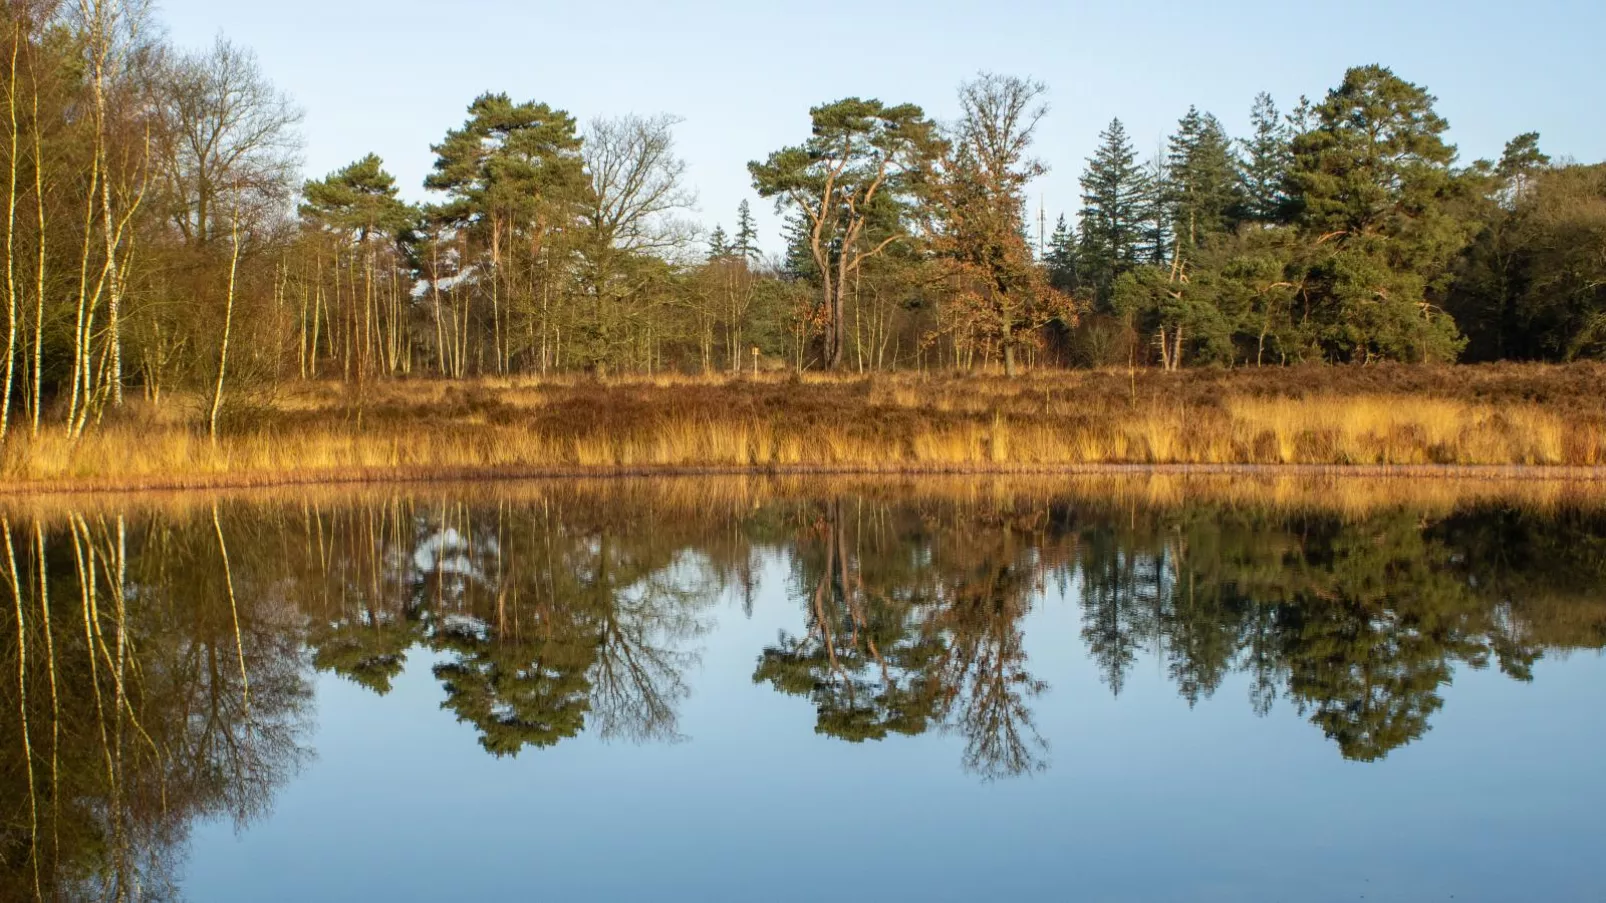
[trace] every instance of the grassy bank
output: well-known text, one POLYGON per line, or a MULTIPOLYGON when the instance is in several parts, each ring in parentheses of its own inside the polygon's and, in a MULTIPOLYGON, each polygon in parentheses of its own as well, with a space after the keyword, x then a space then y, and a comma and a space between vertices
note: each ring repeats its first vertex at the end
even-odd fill
POLYGON ((65 488, 169 487, 498 475, 744 471, 998 472, 1132 466, 1603 468, 1606 459, 1606 366, 1498 366, 1484 367, 1308 368, 1170 373, 1120 371, 1039 373, 1013 380, 989 376, 789 377, 447 382, 401 381, 357 386, 310 384, 236 413, 216 444, 196 426, 198 405, 183 398, 135 404, 75 441, 54 433, 11 439, 0 462, 0 486, 13 491, 65 488))

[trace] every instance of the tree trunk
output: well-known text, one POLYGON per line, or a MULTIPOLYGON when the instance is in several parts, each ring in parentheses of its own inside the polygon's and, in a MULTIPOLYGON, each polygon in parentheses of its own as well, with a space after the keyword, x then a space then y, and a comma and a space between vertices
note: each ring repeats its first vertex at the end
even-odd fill
POLYGON ((231 265, 226 299, 225 320, 220 350, 218 372, 209 416, 209 436, 214 443, 217 441, 219 417, 223 397, 236 288, 237 273, 240 249, 238 218, 236 213, 231 231, 232 242, 231 265))

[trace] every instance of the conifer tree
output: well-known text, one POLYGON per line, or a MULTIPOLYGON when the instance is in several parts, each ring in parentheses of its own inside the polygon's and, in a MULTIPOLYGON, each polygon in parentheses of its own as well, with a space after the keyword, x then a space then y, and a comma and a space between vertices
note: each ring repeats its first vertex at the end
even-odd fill
POLYGON ((730 249, 734 255, 749 261, 755 260, 759 255, 757 227, 753 218, 750 205, 747 200, 743 200, 738 207, 737 227, 734 241, 730 249))
POLYGON ((1137 264, 1146 180, 1123 124, 1116 118, 1101 135, 1101 144, 1091 159, 1081 179, 1084 206, 1081 219, 1080 269, 1085 281, 1096 289, 1101 300, 1106 300, 1116 277, 1137 264))
POLYGON ((1298 224, 1318 255, 1306 291, 1322 300, 1327 327, 1322 338, 1328 356, 1340 360, 1384 358, 1453 360, 1464 345, 1453 322, 1435 303, 1452 259, 1466 246, 1478 225, 1457 214, 1462 180, 1453 167, 1456 150, 1442 139, 1449 124, 1435 112, 1433 95, 1380 66, 1354 67, 1314 110, 1314 128, 1293 139, 1289 184, 1294 191, 1298 224))
POLYGON ((1238 167, 1230 140, 1221 124, 1214 116, 1191 107, 1168 144, 1164 191, 1179 259, 1185 261, 1208 237, 1228 230, 1232 212, 1241 205, 1238 190, 1238 167))
POLYGON ((715 260, 732 256, 734 250, 728 240, 727 234, 721 225, 716 225, 710 236, 708 255, 710 260, 715 260))
POLYGON ((1158 267, 1168 265, 1174 249, 1173 245, 1171 187, 1163 157, 1159 153, 1145 164, 1142 170, 1142 182, 1139 235, 1136 257, 1141 264, 1158 267))
POLYGON ((1284 221, 1288 199, 1285 188, 1289 162, 1290 126, 1283 120, 1271 95, 1264 92, 1257 96, 1251 114, 1252 136, 1240 142, 1243 158, 1241 177, 1242 204, 1237 215, 1241 221, 1263 225, 1268 225, 1284 221))
POLYGON ((1051 286, 1061 291, 1071 292, 1080 287, 1078 250, 1075 233, 1063 214, 1058 218, 1044 261, 1051 286))

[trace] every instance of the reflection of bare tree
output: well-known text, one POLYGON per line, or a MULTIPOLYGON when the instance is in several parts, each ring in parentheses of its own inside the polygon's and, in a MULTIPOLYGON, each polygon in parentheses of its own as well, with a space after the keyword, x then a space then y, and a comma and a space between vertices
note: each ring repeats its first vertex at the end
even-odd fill
POLYGON ((684 551, 698 534, 637 530, 592 511, 543 500, 528 506, 417 505, 404 501, 311 515, 304 528, 319 552, 310 567, 311 604, 315 626, 311 638, 316 664, 383 693, 404 665, 409 648, 422 644, 451 657, 436 668, 452 712, 478 727, 486 747, 501 756, 562 741, 591 725, 603 737, 643 741, 675 738, 678 703, 689 693, 683 674, 697 659, 685 646, 706 630, 709 570, 684 551))
POLYGON ((19 657, 38 653, 50 666, 28 676, 29 702, 0 724, 0 736, 13 737, 26 725, 46 725, 30 755, 8 741, 0 751, 0 773, 33 764, 33 780, 0 783, 0 808, 10 814, 17 792, 31 797, 40 822, 26 843, 2 842, 6 871, 0 875, 0 898, 35 897, 19 869, 39 870, 39 896, 50 899, 164 899, 175 895, 174 882, 189 827, 197 817, 228 815, 243 824, 266 811, 275 787, 290 777, 307 754, 301 745, 310 693, 295 614, 275 602, 256 566, 223 568, 217 534, 230 529, 221 518, 172 523, 74 514, 55 530, 35 525, 33 542, 12 550, 17 621, 8 635, 20 637, 19 657))
POLYGON ((599 734, 607 740, 616 737, 638 742, 679 739, 677 705, 691 693, 684 674, 699 663, 698 654, 679 647, 689 640, 705 633, 709 629, 699 610, 699 593, 679 585, 686 576, 684 566, 653 572, 617 594, 598 616, 599 645, 596 662, 591 671, 592 709, 599 734))
POLYGON ((966 769, 988 780, 1031 773, 1045 769, 1047 745, 1035 726, 1030 702, 1048 687, 1028 671, 1022 622, 1043 590, 1053 547, 1034 522, 994 521, 984 518, 970 526, 956 526, 932 557, 941 574, 938 584, 943 613, 933 622, 947 633, 946 653, 939 659, 940 683, 945 689, 944 714, 966 741, 964 760, 966 769))

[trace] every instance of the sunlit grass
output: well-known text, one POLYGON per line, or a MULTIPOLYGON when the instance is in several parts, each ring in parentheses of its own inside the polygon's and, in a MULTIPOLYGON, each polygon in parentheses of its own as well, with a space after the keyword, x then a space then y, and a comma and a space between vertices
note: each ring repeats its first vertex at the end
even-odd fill
MULTIPOLYGON (((799 469, 894 473, 1055 470, 1115 465, 1412 467, 1460 466, 1601 468, 1606 409, 1599 398, 1552 392, 1566 403, 1528 399, 1529 389, 1497 402, 1470 391, 1458 396, 1452 373, 1435 393, 1380 391, 1373 373, 1331 375, 1331 369, 1311 372, 1328 383, 1314 386, 1289 373, 1172 377, 1074 373, 1040 374, 1017 380, 954 376, 657 377, 600 381, 571 376, 551 380, 409 381, 368 385, 310 384, 235 418, 216 444, 195 426, 181 397, 159 407, 140 405, 75 440, 51 429, 32 439, 14 434, 0 456, 0 482, 13 488, 245 485, 400 477, 799 469), (1345 383, 1365 377, 1361 392, 1345 383)), ((1530 382, 1560 378, 1517 369, 1509 371, 1530 382)), ((1578 371, 1555 371, 1576 382, 1578 371)))

